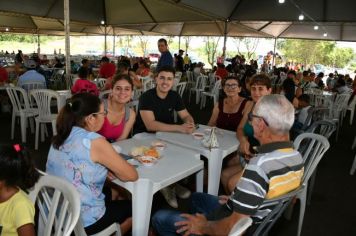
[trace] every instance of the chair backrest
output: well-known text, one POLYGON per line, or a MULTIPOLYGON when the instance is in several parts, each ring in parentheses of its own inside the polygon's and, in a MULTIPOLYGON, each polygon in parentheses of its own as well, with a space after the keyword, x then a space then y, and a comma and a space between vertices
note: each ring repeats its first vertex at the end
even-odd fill
POLYGON ((217 80, 219 81, 216 81, 214 86, 211 92, 213 94, 219 94, 219 90, 221 89, 221 80, 217 80))
POLYGON ((178 83, 177 87, 177 91, 180 96, 183 97, 184 92, 186 87, 187 82, 181 82, 179 83, 178 83))
POLYGON ((261 208, 263 208, 270 211, 268 214, 258 226, 253 233, 254 236, 268 235, 269 231, 276 222, 292 200, 304 187, 302 184, 300 187, 288 193, 276 198, 265 200, 261 206, 261 208))
POLYGON ((144 92, 154 87, 154 81, 151 79, 146 79, 143 84, 143 88, 144 92))
POLYGON ((105 87, 106 81, 108 79, 104 78, 98 78, 97 81, 97 87, 98 85, 99 89, 103 89, 105 87))
POLYGON ((26 92, 23 88, 17 87, 10 87, 10 86, 6 88, 7 93, 9 97, 13 107, 13 111, 15 112, 19 112, 30 108, 28 96, 26 92))
POLYGON ((31 192, 30 190, 29 196, 33 203, 37 205, 39 210, 38 231, 38 235, 45 236, 70 236, 79 219, 80 213, 80 195, 72 184, 55 176, 45 175, 40 178, 31 192))
POLYGON ((303 158, 304 168, 303 183, 309 180, 315 169, 323 156, 330 146, 329 141, 323 136, 318 134, 310 133, 305 133, 298 135, 294 142, 294 148, 300 152, 303 158))
POLYGON ((175 73, 175 78, 178 79, 179 82, 182 76, 182 72, 178 71, 175 73))
POLYGON ((315 122, 305 131, 309 133, 314 133, 319 134, 329 139, 332 134, 336 131, 336 127, 335 123, 332 122, 327 120, 319 120, 315 122))
POLYGON ((246 217, 241 219, 236 223, 235 224, 230 231, 228 236, 238 236, 242 235, 245 231, 252 223, 252 219, 250 217, 246 217))
POLYGON ((109 95, 110 93, 111 95, 112 90, 111 89, 109 90, 101 91, 99 94, 99 99, 103 100, 101 99, 107 99, 109 95))
POLYGON ((355 95, 350 103, 349 102, 348 109, 350 110, 355 109, 356 103, 356 97, 355 95))
POLYGON ((33 90, 30 92, 30 96, 33 96, 36 102, 39 112, 39 117, 47 117, 53 114, 51 111, 51 102, 54 97, 57 101, 57 112, 59 112, 60 106, 60 96, 58 92, 52 90, 46 89, 35 89, 37 90, 33 90))
POLYGON ((137 114, 138 110, 138 106, 139 102, 138 100, 134 100, 132 101, 128 103, 127 102, 127 106, 134 109, 137 114))
POLYGON ((44 83, 40 82, 25 82, 21 84, 21 87, 27 91, 28 92, 34 89, 45 89, 46 87, 46 85, 44 83))
POLYGON ((336 97, 335 101, 334 102, 334 107, 333 105, 334 110, 339 110, 346 109, 348 104, 348 101, 351 95, 349 94, 338 94, 336 97))

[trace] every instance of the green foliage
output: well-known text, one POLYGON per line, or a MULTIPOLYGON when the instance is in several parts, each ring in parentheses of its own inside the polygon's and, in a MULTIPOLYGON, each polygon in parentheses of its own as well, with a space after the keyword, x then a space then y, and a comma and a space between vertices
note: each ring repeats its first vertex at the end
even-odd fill
POLYGON ((354 57, 354 52, 352 48, 338 48, 335 42, 328 41, 306 40, 287 39, 285 40, 279 40, 277 44, 277 48, 282 52, 286 61, 292 61, 302 63, 305 65, 321 64, 334 67, 342 68, 346 66, 354 57))

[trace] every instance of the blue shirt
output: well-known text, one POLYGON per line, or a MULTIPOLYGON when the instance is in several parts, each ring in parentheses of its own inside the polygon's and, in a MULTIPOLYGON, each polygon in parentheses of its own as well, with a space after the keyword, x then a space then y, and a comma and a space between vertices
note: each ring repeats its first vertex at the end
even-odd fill
POLYGON ((80 195, 81 203, 81 217, 84 227, 90 226, 99 220, 104 214, 106 209, 104 200, 105 196, 102 192, 103 186, 107 176, 107 168, 98 163, 94 163, 90 157, 91 141, 102 136, 94 132, 90 132, 80 127, 73 127, 69 136, 58 150, 51 146, 48 156, 46 168, 47 173, 64 178, 75 186, 80 195))
POLYGON ((164 66, 168 65, 173 67, 173 58, 170 52, 168 51, 161 53, 161 56, 157 64, 156 68, 156 72, 158 72, 161 67, 164 66))
POLYGON ((23 82, 24 83, 33 82, 38 82, 43 83, 44 88, 46 88, 46 81, 44 76, 36 71, 37 70, 28 70, 28 71, 24 73, 24 74, 20 76, 17 85, 18 87, 22 87, 23 82))

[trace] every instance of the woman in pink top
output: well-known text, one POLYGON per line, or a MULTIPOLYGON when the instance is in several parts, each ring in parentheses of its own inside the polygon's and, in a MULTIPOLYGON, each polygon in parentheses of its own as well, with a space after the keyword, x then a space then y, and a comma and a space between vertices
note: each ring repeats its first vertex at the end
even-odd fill
POLYGON ((98 133, 100 134, 110 141, 114 142, 115 141, 125 139, 127 138, 132 128, 135 121, 135 111, 132 109, 127 107, 126 105, 130 100, 132 96, 133 88, 133 83, 131 79, 128 75, 124 75, 115 75, 112 82, 112 92, 109 96, 107 100, 104 100, 104 106, 108 113, 105 118, 104 123, 101 129, 98 133))
POLYGON ((75 83, 71 89, 71 93, 74 94, 86 92, 91 93, 97 96, 99 95, 99 91, 96 85, 87 79, 88 75, 88 69, 84 67, 80 67, 80 68, 78 71, 78 75, 79 79, 77 79, 75 83))

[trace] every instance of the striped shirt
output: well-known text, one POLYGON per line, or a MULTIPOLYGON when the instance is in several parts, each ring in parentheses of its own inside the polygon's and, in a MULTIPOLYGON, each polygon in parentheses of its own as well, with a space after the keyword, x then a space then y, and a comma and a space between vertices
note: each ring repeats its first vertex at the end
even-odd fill
POLYGON ((293 190, 300 186, 303 173, 303 161, 299 152, 293 149, 293 144, 289 142, 276 142, 264 145, 263 145, 258 148, 258 154, 250 160, 240 180, 234 190, 227 204, 228 208, 241 214, 249 215, 257 221, 261 220, 268 215, 271 210, 262 204, 264 200, 274 198, 280 196, 293 190))

